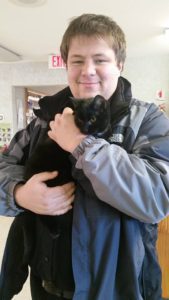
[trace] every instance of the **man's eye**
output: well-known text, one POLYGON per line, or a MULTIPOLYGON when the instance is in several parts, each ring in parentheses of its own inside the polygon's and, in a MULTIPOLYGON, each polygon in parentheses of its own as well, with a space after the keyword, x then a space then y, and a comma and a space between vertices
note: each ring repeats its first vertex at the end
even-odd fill
POLYGON ((77 61, 74 61, 71 63, 77 65, 75 64, 79 65, 77 64, 82 64, 84 62, 80 60, 75 60, 77 61))
POLYGON ((95 61, 97 64, 101 64, 106 62, 107 61, 103 59, 99 59, 95 61))

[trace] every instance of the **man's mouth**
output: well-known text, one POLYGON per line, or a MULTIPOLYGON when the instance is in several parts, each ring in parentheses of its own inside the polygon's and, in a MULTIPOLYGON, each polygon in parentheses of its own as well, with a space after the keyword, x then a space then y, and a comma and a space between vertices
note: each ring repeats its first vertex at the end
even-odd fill
POLYGON ((79 82, 79 84, 86 85, 96 85, 100 83, 98 82, 79 82))

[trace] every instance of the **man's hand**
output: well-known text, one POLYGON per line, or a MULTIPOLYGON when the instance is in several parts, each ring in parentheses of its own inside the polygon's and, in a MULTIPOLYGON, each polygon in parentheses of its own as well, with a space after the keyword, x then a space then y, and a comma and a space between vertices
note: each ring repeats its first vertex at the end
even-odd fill
POLYGON ((65 184, 61 186, 52 187, 48 187, 45 183, 46 180, 52 179, 57 176, 58 173, 56 171, 52 172, 44 172, 34 175, 23 185, 19 184, 15 187, 14 191, 14 195, 16 202, 18 205, 35 213, 45 215, 60 215, 65 213, 72 208, 72 203, 74 200, 75 184, 72 182, 65 184))
POLYGON ((74 121, 73 110, 67 107, 66 107, 63 112, 62 114, 56 114, 54 121, 50 121, 50 126, 51 130, 48 133, 49 137, 59 144, 61 148, 71 153, 74 151, 74 150, 80 143, 85 137, 87 135, 82 134, 77 126, 76 126, 74 121))

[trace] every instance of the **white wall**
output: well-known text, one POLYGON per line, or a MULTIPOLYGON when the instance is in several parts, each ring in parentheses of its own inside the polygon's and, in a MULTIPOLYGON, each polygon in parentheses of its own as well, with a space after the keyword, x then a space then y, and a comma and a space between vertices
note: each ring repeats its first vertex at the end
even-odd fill
POLYGON ((165 93, 166 98, 169 103, 169 55, 163 56, 155 56, 139 57, 131 58, 127 59, 124 69, 123 75, 132 83, 133 95, 137 98, 146 101, 150 102, 155 101, 156 91, 162 89, 165 93))

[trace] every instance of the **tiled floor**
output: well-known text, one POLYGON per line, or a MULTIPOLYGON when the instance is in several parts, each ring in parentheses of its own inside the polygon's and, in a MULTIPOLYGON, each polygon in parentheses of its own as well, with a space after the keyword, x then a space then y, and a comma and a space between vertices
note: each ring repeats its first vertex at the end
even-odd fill
MULTIPOLYGON (((7 235, 10 225, 13 219, 11 218, 5 217, 1 217, 0 215, 0 263, 1 263, 3 252, 7 235)), ((31 300, 31 298, 29 288, 29 279, 28 279, 23 288, 22 292, 14 297, 13 300, 31 300)))

